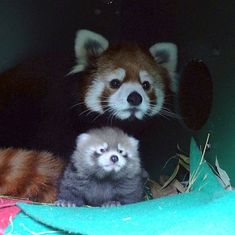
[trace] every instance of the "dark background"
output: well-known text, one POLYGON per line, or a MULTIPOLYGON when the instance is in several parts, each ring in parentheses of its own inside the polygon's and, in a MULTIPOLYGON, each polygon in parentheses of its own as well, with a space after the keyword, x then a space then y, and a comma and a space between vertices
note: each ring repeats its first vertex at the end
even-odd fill
POLYGON ((113 41, 124 40, 132 40, 142 42, 149 46, 158 41, 171 41, 177 43, 180 48, 180 59, 184 62, 192 56, 202 55, 205 49, 216 53, 221 40, 224 41, 224 35, 219 33, 222 26, 224 32, 230 28, 229 21, 229 12, 235 4, 231 1, 215 1, 211 0, 203 1, 191 1, 151 0, 70 0, 45 0, 41 1, 33 0, 0 0, 0 50, 1 54, 0 61, 0 72, 10 67, 14 64, 32 55, 38 55, 49 52, 65 51, 73 54, 73 45, 75 33, 79 28, 85 28, 96 31, 113 41), (184 45, 197 47, 199 42, 201 45, 201 53, 193 55, 194 48, 187 52, 184 45), (196 40, 198 44, 193 44, 196 40), (184 54, 181 49, 185 49, 184 54))

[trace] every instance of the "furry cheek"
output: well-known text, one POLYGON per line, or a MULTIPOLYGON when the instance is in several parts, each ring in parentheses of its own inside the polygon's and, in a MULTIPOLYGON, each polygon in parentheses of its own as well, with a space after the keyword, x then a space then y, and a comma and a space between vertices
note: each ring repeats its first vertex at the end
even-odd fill
POLYGON ((150 100, 154 103, 151 106, 150 112, 150 116, 152 116, 160 112, 163 106, 165 98, 164 92, 161 88, 157 87, 154 87, 154 91, 156 91, 150 95, 151 99, 150 100))
POLYGON ((162 79, 160 75, 156 72, 149 73, 145 70, 141 70, 139 74, 139 75, 141 82, 147 81, 151 84, 152 88, 148 93, 149 99, 150 97, 150 102, 151 106, 149 110, 149 115, 152 116, 160 112, 164 103, 165 94, 163 88, 163 86, 161 82, 162 79), (154 81, 156 82, 153 82, 154 81))
POLYGON ((102 103, 99 97, 102 97, 102 94, 105 88, 105 84, 102 80, 98 79, 96 79, 96 81, 95 79, 90 87, 89 87, 87 92, 85 96, 85 103, 88 108, 92 111, 97 112, 103 114, 104 112, 102 105, 102 103))
POLYGON ((91 166, 95 166, 95 164, 96 164, 94 160, 91 156, 92 156, 96 149, 97 148, 91 147, 93 148, 81 149, 78 151, 77 150, 77 154, 74 155, 75 161, 73 161, 77 164, 80 164, 80 160, 78 163, 76 160, 77 156, 83 156, 83 158, 82 163, 83 161, 86 165, 91 166))

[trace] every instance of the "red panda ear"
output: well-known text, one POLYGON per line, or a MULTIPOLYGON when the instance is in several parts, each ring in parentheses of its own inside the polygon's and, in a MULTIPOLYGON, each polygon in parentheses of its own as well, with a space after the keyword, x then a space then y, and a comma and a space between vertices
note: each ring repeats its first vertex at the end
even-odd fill
POLYGON ((91 31, 83 29, 78 31, 77 32, 75 40, 75 54, 77 61, 77 65, 74 67, 72 72, 76 73, 81 71, 85 69, 85 68, 89 63, 91 59, 98 56, 104 52, 108 47, 109 46, 109 42, 102 36, 101 35, 91 31))
POLYGON ((157 43, 152 46, 151 46, 149 50, 154 57, 157 63, 161 64, 163 66, 170 72, 174 72, 176 71, 177 63, 177 47, 175 44, 171 43, 157 43))
POLYGON ((164 43, 157 43, 150 47, 150 52, 153 56, 158 64, 160 64, 168 70, 171 80, 171 89, 173 92, 177 92, 178 88, 178 83, 176 71, 178 57, 177 52, 177 47, 175 44, 167 42, 162 42, 164 43))
POLYGON ((139 141, 133 137, 129 136, 130 139, 129 139, 132 146, 136 149, 138 149, 139 143, 139 141))
POLYGON ((79 149, 90 139, 90 135, 86 133, 83 133, 79 135, 76 140, 76 145, 78 149, 79 147, 79 149))

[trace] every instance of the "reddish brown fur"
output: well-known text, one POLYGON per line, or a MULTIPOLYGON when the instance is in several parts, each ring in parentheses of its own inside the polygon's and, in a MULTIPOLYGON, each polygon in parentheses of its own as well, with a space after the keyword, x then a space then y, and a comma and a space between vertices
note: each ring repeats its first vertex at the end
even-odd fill
POLYGON ((0 195, 4 195, 22 198, 26 198, 34 201, 48 203, 54 202, 56 198, 57 192, 57 182, 65 166, 65 164, 60 158, 56 157, 50 153, 46 152, 39 152, 27 150, 11 148, 7 148, 5 149, 0 149, 0 195))
MULTIPOLYGON (((84 97, 91 84, 94 79, 93 76, 97 74, 102 74, 107 72, 112 71, 118 68, 122 68, 126 71, 126 75, 123 82, 127 82, 129 81, 136 82, 140 82, 139 73, 142 69, 143 70, 147 71, 152 77, 156 79, 166 93, 170 91, 170 80, 168 72, 165 68, 158 64, 156 62, 154 58, 151 54, 148 49, 141 45, 136 43, 121 43, 116 45, 110 46, 101 56, 97 58, 95 69, 88 74, 84 81, 85 82, 84 87, 85 89, 82 97, 84 97)), ((108 86, 102 95, 108 96, 107 94, 111 95, 116 90, 109 89, 108 86)), ((155 99, 157 94, 151 89, 148 93, 151 100, 155 99)))
POLYGON ((98 73, 102 73, 104 71, 110 70, 114 70, 118 68, 123 68, 126 72, 126 76, 123 82, 129 81, 139 82, 139 71, 144 70, 148 71, 152 76, 164 85, 165 81, 164 80, 169 78, 168 74, 165 68, 157 64, 150 52, 143 46, 135 43, 122 43, 110 47, 101 55, 97 62, 98 69, 98 73), (159 76, 155 76, 158 74, 159 76))
POLYGON ((157 101, 157 98, 155 93, 152 89, 150 93, 149 91, 149 96, 150 102, 151 104, 155 105, 157 101))

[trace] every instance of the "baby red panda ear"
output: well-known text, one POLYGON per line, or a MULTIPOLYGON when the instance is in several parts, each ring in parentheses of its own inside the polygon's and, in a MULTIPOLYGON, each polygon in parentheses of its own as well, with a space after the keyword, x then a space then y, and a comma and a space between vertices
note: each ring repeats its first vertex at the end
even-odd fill
POLYGON ((177 47, 175 44, 166 42, 168 43, 162 42, 164 43, 157 43, 150 47, 150 51, 153 56, 158 64, 160 64, 167 69, 169 73, 172 80, 171 88, 175 93, 177 89, 177 84, 175 71, 176 71, 178 57, 177 52, 177 47))
POLYGON ((81 134, 78 136, 76 140, 76 144, 77 148, 81 148, 90 138, 90 135, 86 133, 82 133, 84 134, 81 134))
POLYGON ((132 146, 136 149, 138 149, 139 141, 133 137, 128 137, 130 138, 130 142, 132 146))
POLYGON ((85 69, 85 68, 89 63, 91 59, 98 56, 104 52, 108 47, 109 46, 109 42, 102 36, 101 35, 94 32, 87 30, 83 29, 78 31, 77 32, 75 40, 75 54, 77 61, 77 65, 73 68, 72 73, 76 73, 81 71, 85 69))

